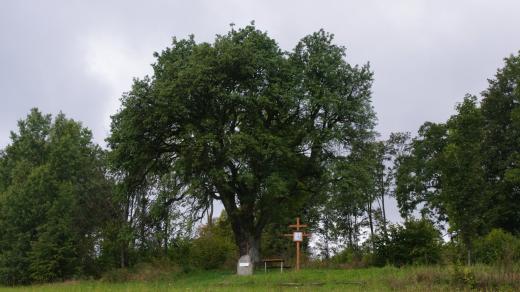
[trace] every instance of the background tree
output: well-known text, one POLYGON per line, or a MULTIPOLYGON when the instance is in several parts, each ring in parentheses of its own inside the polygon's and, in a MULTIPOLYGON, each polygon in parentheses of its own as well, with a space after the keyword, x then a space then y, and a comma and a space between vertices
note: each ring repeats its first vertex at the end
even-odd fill
POLYGON ((482 114, 484 119, 483 148, 483 160, 486 179, 492 198, 488 207, 493 210, 493 225, 516 234, 520 234, 520 110, 520 53, 506 58, 504 67, 499 69, 494 79, 489 79, 489 88, 482 93, 482 114))
POLYGON ((11 143, 6 148, 0 158, 0 243, 0 281, 5 284, 13 284, 48 281, 68 278, 75 275, 96 274, 95 257, 95 250, 99 241, 103 223, 106 217, 111 185, 105 176, 104 152, 96 145, 92 143, 92 134, 80 124, 59 113, 53 121, 50 115, 43 115, 34 108, 26 119, 18 122, 18 132, 11 132, 11 143))
POLYGON ((458 236, 460 236, 468 252, 468 264, 470 264, 474 238, 484 233, 486 223, 489 221, 486 215, 488 199, 485 186, 481 155, 482 128, 483 124, 482 114, 477 105, 475 97, 467 96, 462 104, 457 106, 458 114, 450 118, 447 123, 449 133, 446 146, 442 154, 441 168, 443 187, 440 200, 443 202, 451 229, 455 230, 458 236))
POLYGON ((439 200, 439 195, 442 189, 440 167, 440 156, 445 146, 446 142, 447 129, 445 125, 426 122, 420 128, 417 135, 410 143, 409 149, 396 159, 396 183, 395 194, 401 215, 405 219, 412 217, 414 210, 419 209, 423 215, 430 215, 439 222, 445 221, 445 213, 443 205, 439 200))
POLYGON ((156 56, 153 77, 135 81, 131 91, 123 97, 121 110, 113 117, 111 136, 108 140, 111 148, 113 165, 125 176, 125 182, 133 189, 146 183, 144 177, 174 174, 182 180, 186 193, 204 203, 210 198, 221 201, 226 210, 240 255, 250 254, 254 260, 258 260, 260 237, 265 226, 271 222, 279 222, 298 211, 315 196, 320 193, 321 177, 326 170, 324 162, 338 155, 338 148, 348 149, 354 141, 372 132, 374 116, 370 102, 372 75, 367 66, 360 67, 347 65, 343 48, 332 44, 332 35, 320 31, 302 39, 291 53, 282 52, 274 40, 251 25, 217 37, 214 43, 196 44, 193 38, 179 41, 174 39, 172 46, 156 56))
POLYGON ((439 125, 431 124, 425 124, 421 130, 422 137, 414 139, 412 153, 400 163, 397 191, 401 209, 404 213, 413 211, 417 205, 423 204, 423 215, 429 214, 441 221, 447 221, 452 229, 461 239, 468 251, 468 263, 471 258, 472 241, 477 236, 483 233, 486 220, 486 205, 488 201, 485 188, 481 155, 481 147, 483 119, 475 97, 467 96, 462 103, 457 106, 457 114, 452 116, 446 124, 439 125), (434 207, 433 212, 425 210, 429 207, 434 207))
POLYGON ((177 178, 173 176, 165 175, 159 178, 150 176, 145 179, 147 186, 130 190, 126 184, 119 184, 111 197, 110 219, 103 232, 104 236, 102 243, 103 250, 102 259, 107 268, 127 267, 132 266, 139 262, 151 261, 155 258, 169 256, 171 248, 175 248, 187 240, 191 240, 195 235, 195 222, 202 218, 205 211, 195 199, 186 196, 186 190, 177 178))
POLYGON ((337 157, 329 166, 327 191, 325 202, 317 205, 318 213, 320 217, 318 227, 314 233, 321 236, 317 245, 323 258, 329 258, 331 254, 343 247, 353 250, 358 249, 361 235, 368 230, 370 239, 375 239, 376 235, 386 236, 388 221, 386 217, 385 198, 394 195, 396 165, 398 158, 403 156, 408 150, 409 133, 392 133, 387 141, 375 141, 373 136, 367 136, 365 140, 353 147, 348 157, 337 157))

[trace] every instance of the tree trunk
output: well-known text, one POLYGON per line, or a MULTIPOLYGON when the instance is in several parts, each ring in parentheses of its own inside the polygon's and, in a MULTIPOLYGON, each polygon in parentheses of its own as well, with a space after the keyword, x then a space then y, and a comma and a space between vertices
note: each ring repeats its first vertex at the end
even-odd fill
POLYGON ((353 225, 354 229, 353 238, 354 242, 353 243, 354 245, 352 246, 356 249, 357 249, 357 245, 359 240, 359 228, 357 219, 358 219, 357 215, 354 215, 354 221, 353 225))
MULTIPOLYGON (((124 218, 122 218, 120 227, 119 232, 121 232, 127 228, 125 228, 127 224, 130 226, 132 225, 132 221, 133 219, 131 213, 131 209, 133 202, 132 198, 128 198, 124 207, 124 215, 123 213, 124 218)), ((129 259, 128 258, 128 248, 129 244, 128 240, 124 239, 120 239, 120 268, 124 268, 128 266, 129 259)), ((122 238, 126 238, 126 235, 122 237, 122 238)))
POLYGON ((348 229, 348 244, 349 248, 352 248, 353 246, 353 231, 354 227, 352 225, 352 220, 350 214, 347 219, 348 229))
POLYGON ((325 216, 324 225, 324 254, 325 252, 324 257, 327 260, 331 259, 330 258, 330 250, 329 243, 330 239, 329 232, 329 219, 327 215, 325 216))
POLYGON ((246 255, 250 256, 253 263, 256 263, 260 261, 260 237, 251 236, 247 236, 244 238, 238 243, 240 256, 246 255))
MULTIPOLYGON (((260 242, 262 231, 267 222, 267 216, 255 215, 253 206, 250 202, 246 203, 242 202, 239 207, 236 202, 236 197, 234 193, 227 193, 224 187, 219 188, 219 193, 233 231, 235 242, 238 248, 240 257, 247 255, 249 255, 251 260, 252 265, 260 261, 260 242)), ((237 263, 237 270, 239 266, 237 263)))
POLYGON ((236 246, 238 247, 240 257, 245 255, 249 255, 254 268, 254 264, 260 261, 260 244, 262 227, 254 224, 254 218, 248 213, 244 213, 248 215, 237 216, 237 214, 228 214, 229 218, 232 229, 234 234, 236 246))
MULTIPOLYGON (((236 243, 239 249, 239 256, 241 257, 249 254, 251 261, 253 271, 256 263, 260 262, 261 258, 260 257, 260 236, 254 236, 243 233, 244 234, 235 234, 236 243)), ((237 266, 237 274, 238 272, 238 264, 237 266)))
POLYGON ((387 224, 386 213, 384 197, 385 197, 384 191, 381 195, 382 204, 381 209, 382 207, 383 222, 383 226, 382 224, 383 229, 383 233, 386 240, 387 237, 387 224))
POLYGON ((164 231, 164 252, 165 256, 168 256, 168 241, 169 233, 168 235, 169 229, 169 209, 167 209, 165 219, 164 226, 165 224, 164 231))
POLYGON ((369 218, 369 222, 371 238, 373 239, 374 235, 373 221, 372 214, 372 204, 369 200, 367 207, 368 214, 369 218))
POLYGON ((467 249, 467 265, 470 266, 472 262, 471 260, 472 254, 472 244, 471 240, 465 240, 465 244, 467 249))
POLYGON ((120 268, 125 268, 129 266, 128 249, 128 245, 126 241, 125 241, 121 247, 120 252, 120 268))
POLYGON ((121 248, 120 259, 120 268, 125 268, 125 264, 126 260, 125 252, 124 248, 121 248))
POLYGON ((214 226, 213 225, 213 216, 214 210, 213 199, 210 199, 210 205, 207 211, 207 225, 210 227, 214 226))

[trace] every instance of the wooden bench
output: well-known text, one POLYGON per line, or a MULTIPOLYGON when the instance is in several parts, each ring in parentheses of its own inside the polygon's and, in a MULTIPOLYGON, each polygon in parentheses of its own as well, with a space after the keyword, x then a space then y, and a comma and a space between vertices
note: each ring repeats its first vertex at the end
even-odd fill
POLYGON ((262 260, 264 264, 264 271, 267 272, 267 269, 270 268, 272 263, 280 263, 280 272, 283 272, 284 266, 284 259, 276 258, 272 258, 270 259, 264 259, 262 260), (269 267, 268 265, 269 262, 269 267))

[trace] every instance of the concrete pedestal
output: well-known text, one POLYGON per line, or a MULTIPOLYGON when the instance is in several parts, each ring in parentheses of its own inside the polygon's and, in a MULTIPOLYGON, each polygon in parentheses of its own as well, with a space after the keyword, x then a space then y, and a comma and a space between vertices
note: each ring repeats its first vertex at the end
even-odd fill
POLYGON ((241 257, 240 258, 237 264, 237 274, 240 275, 252 275, 253 273, 253 264, 249 255, 245 255, 241 257))

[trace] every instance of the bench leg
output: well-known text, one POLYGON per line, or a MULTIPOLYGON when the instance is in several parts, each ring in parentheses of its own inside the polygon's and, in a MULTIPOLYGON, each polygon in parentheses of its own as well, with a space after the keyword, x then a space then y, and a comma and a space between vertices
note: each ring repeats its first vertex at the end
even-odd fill
POLYGON ((282 273, 283 271, 283 261, 281 261, 280 270, 282 273))
POLYGON ((267 271, 267 262, 264 262, 264 270, 266 274, 267 271))

